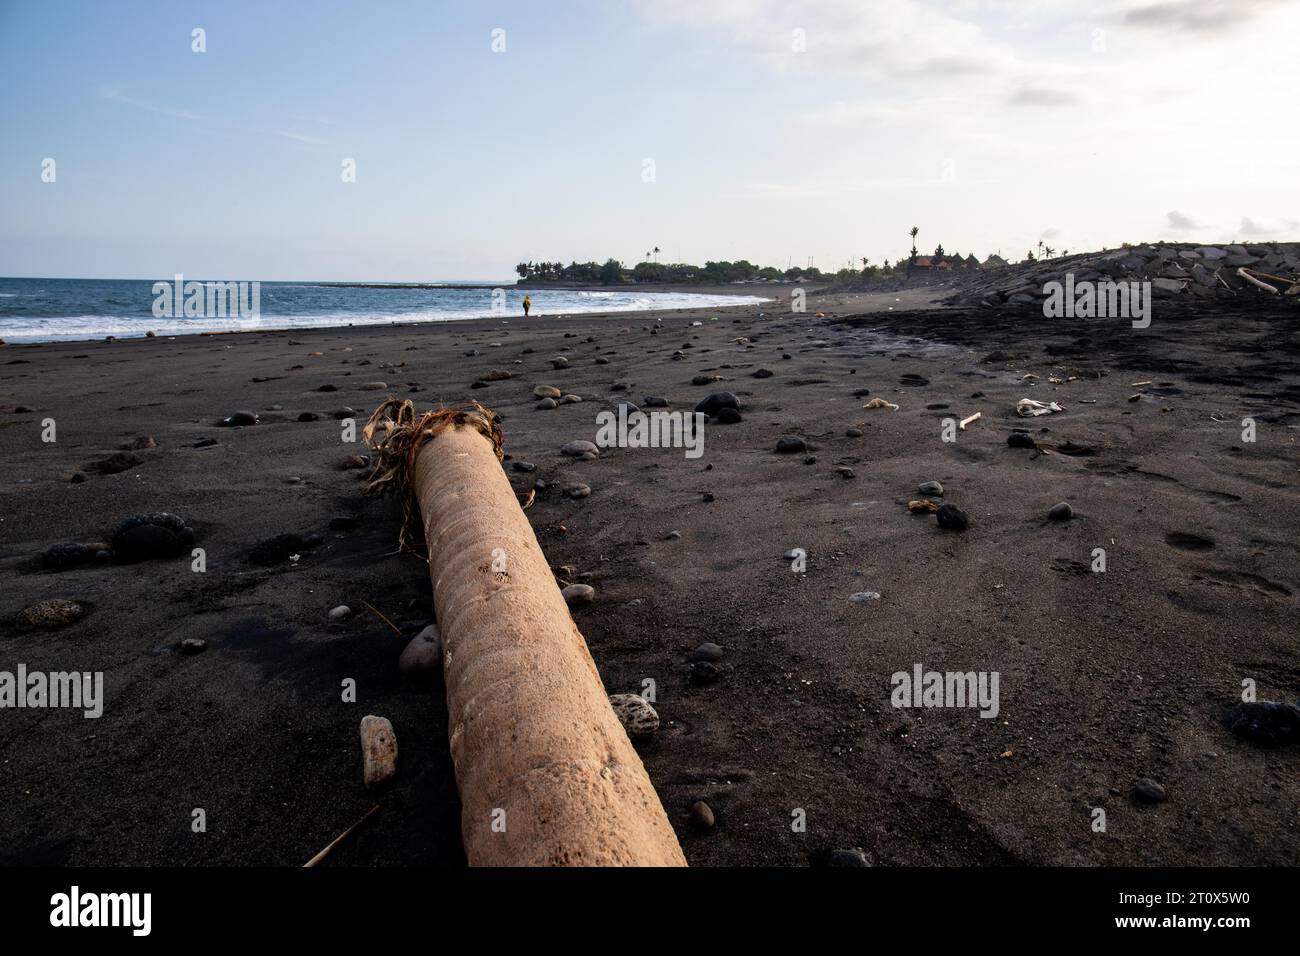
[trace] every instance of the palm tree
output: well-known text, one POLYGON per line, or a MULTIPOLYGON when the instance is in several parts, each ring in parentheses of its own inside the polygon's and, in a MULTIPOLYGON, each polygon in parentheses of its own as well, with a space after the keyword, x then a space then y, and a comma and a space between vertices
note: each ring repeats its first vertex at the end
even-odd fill
POLYGON ((653 250, 654 255, 656 264, 657 264, 657 257, 661 250, 658 246, 655 246, 653 250))
POLYGON ((915 241, 920 229, 913 225, 909 233, 912 240, 911 257, 913 259, 917 258, 918 251, 916 247, 915 241))
POLYGON ((1045 256, 1049 259, 1053 257, 1054 251, 1052 247, 1048 246, 1044 249, 1045 256))
POLYGON ((1044 244, 1043 240, 1038 240, 1038 247, 1040 258, 1044 251, 1044 244))

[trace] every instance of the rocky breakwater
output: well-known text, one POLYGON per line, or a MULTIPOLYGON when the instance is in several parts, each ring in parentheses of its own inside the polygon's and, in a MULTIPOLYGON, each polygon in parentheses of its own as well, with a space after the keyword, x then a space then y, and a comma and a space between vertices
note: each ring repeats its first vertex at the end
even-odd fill
POLYGON ((1000 269, 973 274, 945 302, 954 306, 991 306, 1040 304, 1050 295, 1050 283, 1065 284, 1069 276, 1073 284, 1116 282, 1149 282, 1151 296, 1156 299, 1206 299, 1260 296, 1271 300, 1284 299, 1300 305, 1300 243, 1202 245, 1156 243, 1020 263, 1000 269))

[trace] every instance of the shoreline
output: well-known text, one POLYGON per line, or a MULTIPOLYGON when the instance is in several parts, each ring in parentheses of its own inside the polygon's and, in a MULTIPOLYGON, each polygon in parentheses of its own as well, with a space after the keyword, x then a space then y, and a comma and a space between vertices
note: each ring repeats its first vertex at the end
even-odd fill
MULTIPOLYGON (((312 325, 267 325, 250 328, 197 330, 112 333, 81 338, 33 339, 25 335, 18 337, 0 335, 4 347, 61 343, 81 343, 153 338, 170 339, 193 336, 207 336, 287 332, 292 333, 324 329, 362 328, 369 329, 502 321, 512 318, 524 319, 522 313, 513 310, 508 314, 436 317, 415 320, 400 314, 388 320, 312 325)), ((602 308, 598 302, 589 309, 570 309, 554 313, 533 311, 527 320, 551 320, 585 316, 598 317, 630 316, 652 314, 663 315, 686 311, 723 310, 775 302, 775 298, 707 287, 689 290, 681 289, 640 290, 642 295, 680 296, 689 295, 718 299, 724 297, 738 301, 731 302, 685 303, 667 308, 602 308)), ((436 291, 442 289, 488 289, 492 287, 447 286, 443 287, 368 285, 347 285, 340 288, 386 291, 403 288, 419 291, 436 291)), ((597 291, 633 294, 633 290, 618 290, 574 286, 543 291, 579 293, 597 291)), ((7 320, 34 319, 40 321, 59 322, 59 318, 46 319, 15 315, 3 317, 7 320)), ((254 321, 275 322, 289 316, 264 316, 254 321)), ((150 317, 157 322, 173 321, 179 316, 150 317)), ((149 318, 111 317, 147 323, 149 318)), ((93 316, 72 316, 62 319, 74 321, 93 316)), ((516 289, 504 287, 525 294, 539 290, 516 289)), ((312 288, 330 288, 329 284, 316 283, 312 288)), ((205 320, 194 318, 196 324, 205 320)))

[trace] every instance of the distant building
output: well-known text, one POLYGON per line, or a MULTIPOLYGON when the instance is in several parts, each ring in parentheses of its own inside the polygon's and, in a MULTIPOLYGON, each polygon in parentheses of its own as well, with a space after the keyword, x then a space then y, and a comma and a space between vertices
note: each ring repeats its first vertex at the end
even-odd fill
POLYGON ((982 265, 983 268, 995 268, 1006 267, 1009 263, 1004 259, 998 255, 994 254, 990 254, 984 261, 982 265))

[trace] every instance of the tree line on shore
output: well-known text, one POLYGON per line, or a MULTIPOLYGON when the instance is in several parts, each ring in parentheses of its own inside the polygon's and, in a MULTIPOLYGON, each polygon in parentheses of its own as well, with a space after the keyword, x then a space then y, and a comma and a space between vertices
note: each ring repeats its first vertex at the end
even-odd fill
MULTIPOLYGON (((630 267, 611 257, 602 263, 593 261, 582 263, 574 261, 567 266, 559 261, 521 262, 514 268, 521 281, 596 284, 650 283, 715 284, 754 282, 852 281, 903 277, 919 266, 932 267, 956 264, 964 267, 979 261, 944 252, 942 243, 937 246, 933 256, 922 258, 915 245, 919 229, 913 225, 908 233, 912 243, 909 255, 892 263, 887 259, 878 265, 866 257, 860 258, 861 268, 851 262, 833 272, 824 272, 815 266, 782 268, 759 266, 746 260, 728 261, 708 261, 702 266, 686 263, 658 263, 659 247, 646 254, 646 259, 630 267)), ((1026 261, 1054 256, 1055 250, 1040 241, 1038 258, 1032 250, 1026 254, 1026 261)), ((998 256, 989 256, 978 267, 1007 264, 998 256)))
POLYGON ((746 260, 730 261, 708 261, 702 266, 686 263, 663 263, 643 261, 630 268, 611 257, 603 263, 593 262, 564 264, 560 262, 521 262, 514 268, 521 280, 543 282, 575 282, 595 284, 637 283, 641 282, 717 284, 744 281, 798 281, 831 277, 816 268, 792 268, 781 270, 774 267, 760 267, 746 260))

